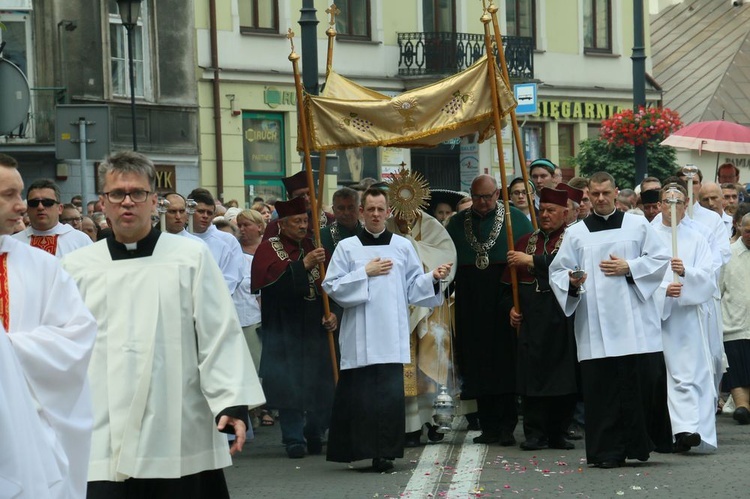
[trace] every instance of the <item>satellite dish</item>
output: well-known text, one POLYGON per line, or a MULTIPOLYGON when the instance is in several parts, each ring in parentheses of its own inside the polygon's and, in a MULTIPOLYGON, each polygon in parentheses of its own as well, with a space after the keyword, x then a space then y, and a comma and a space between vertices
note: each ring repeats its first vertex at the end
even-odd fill
POLYGON ((0 110, 0 136, 9 134, 23 123, 29 113, 30 107, 30 91, 27 79, 23 73, 16 65, 5 59, 0 58, 0 110))

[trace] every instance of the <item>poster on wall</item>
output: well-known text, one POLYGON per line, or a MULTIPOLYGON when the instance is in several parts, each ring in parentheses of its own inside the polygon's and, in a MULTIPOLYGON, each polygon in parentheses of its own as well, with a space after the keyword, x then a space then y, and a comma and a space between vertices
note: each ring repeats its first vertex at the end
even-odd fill
POLYGON ((460 148, 460 161, 459 165, 460 171, 460 191, 469 192, 473 180, 479 173, 479 146, 477 142, 477 134, 462 137, 460 148))
POLYGON ((377 148, 363 147, 337 151, 339 163, 338 174, 338 185, 350 185, 358 183, 364 178, 379 178, 377 154, 377 148))

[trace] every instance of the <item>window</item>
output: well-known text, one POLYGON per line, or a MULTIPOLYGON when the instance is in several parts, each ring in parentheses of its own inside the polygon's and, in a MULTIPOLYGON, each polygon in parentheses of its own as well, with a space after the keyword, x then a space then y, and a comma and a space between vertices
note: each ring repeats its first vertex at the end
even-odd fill
MULTIPOLYGON (((127 31, 122 23, 116 1, 110 0, 108 2, 110 56, 112 95, 118 97, 131 97, 130 83, 129 50, 127 31)), ((133 29, 133 59, 135 78, 134 96, 141 98, 150 98, 150 63, 149 59, 150 49, 148 30, 148 14, 149 0, 143 0, 141 7, 140 16, 137 24, 133 29)))
POLYGON ((564 171, 573 168, 570 162, 571 158, 575 155, 574 126, 573 124, 558 124, 558 148, 559 166, 564 171))
POLYGON ((535 7, 535 0, 506 0, 506 15, 507 35, 519 37, 529 37, 535 39, 535 20, 536 16, 535 7))
POLYGON ((611 0, 584 0, 584 17, 583 21, 584 31, 584 51, 589 52, 612 53, 612 21, 611 0))
POLYGON ((342 0, 336 4, 340 11, 335 20, 338 37, 346 39, 352 39, 371 40, 370 0, 342 0))
POLYGON ((278 0, 239 0, 239 11, 240 27, 242 32, 261 32, 278 33, 279 27, 278 0))
POLYGON ((533 160, 546 157, 546 148, 545 125, 542 123, 528 123, 522 127, 522 138, 524 145, 524 154, 527 165, 533 160))
POLYGON ((286 175, 284 113, 278 113, 244 112, 242 116, 245 189, 246 200, 251 204, 252 200, 255 196, 283 198, 284 190, 281 178, 286 175))
POLYGON ((425 32, 442 32, 455 33, 455 0, 423 0, 423 28, 425 32))

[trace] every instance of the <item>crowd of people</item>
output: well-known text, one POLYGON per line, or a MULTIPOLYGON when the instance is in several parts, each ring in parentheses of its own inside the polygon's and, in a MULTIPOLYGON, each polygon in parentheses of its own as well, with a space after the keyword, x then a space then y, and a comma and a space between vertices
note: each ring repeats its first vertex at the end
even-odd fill
POLYGON ((669 179, 645 178, 635 190, 621 189, 606 171, 563 182, 561 169, 543 157, 530 163, 527 177, 508 181, 507 208, 495 177, 476 176, 468 193, 436 190, 421 200, 428 209, 408 211, 386 183, 370 179, 334 192, 329 211, 313 212, 304 171, 283 179, 288 201, 255 199, 250 210, 219 202, 208 190, 156 193, 154 164, 143 154, 127 151, 108 156, 98 168, 99 200, 85 205, 78 195, 65 204, 55 182, 40 178, 24 188, 16 160, 0 153, 0 314, 2 321, 0 435, 16 459, 0 460, 0 471, 36 497, 229 497, 222 470, 255 430, 278 423, 286 455, 292 459, 324 453, 330 462, 370 460, 374 471, 387 472, 409 447, 444 438, 433 417, 438 391, 453 395, 455 415, 466 418, 478 444, 516 445, 515 430, 522 419, 521 450, 572 449, 584 433, 588 465, 603 468, 621 467, 627 459, 648 460, 651 452, 714 452, 717 448, 715 417, 726 402, 738 424, 750 424, 750 264, 750 207, 736 167, 727 163, 718 169, 718 183, 704 182, 701 173, 688 184, 679 170, 669 179))

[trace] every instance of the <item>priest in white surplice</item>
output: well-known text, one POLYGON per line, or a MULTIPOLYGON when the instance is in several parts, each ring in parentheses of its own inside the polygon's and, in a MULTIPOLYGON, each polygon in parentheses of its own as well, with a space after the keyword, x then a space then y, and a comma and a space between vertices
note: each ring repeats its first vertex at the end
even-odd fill
POLYGON ((92 427, 91 398, 87 381, 87 370, 96 334, 96 322, 84 305, 72 279, 61 267, 57 259, 9 237, 16 222, 26 209, 21 196, 23 184, 14 159, 0 153, 0 313, 0 338, 0 478, 0 496, 32 498, 83 498, 86 494, 86 480, 92 427))
POLYGON ((448 275, 452 264, 440 264, 431 272, 425 272, 412 244, 405 239, 386 230, 385 223, 390 213, 385 191, 370 188, 362 195, 360 211, 365 227, 359 235, 342 240, 336 247, 322 287, 344 310, 340 331, 341 373, 335 396, 327 450, 327 461, 348 462, 372 458, 374 469, 382 472, 393 468, 392 459, 403 456, 405 423, 403 365, 410 362, 408 304, 428 307, 441 305, 440 280, 448 275))
POLYGON ((140 154, 126 151, 109 156, 99 167, 99 183, 102 201, 113 232, 112 236, 64 257, 63 264, 77 282, 86 303, 98 321, 99 329, 89 372, 94 400, 95 427, 92 440, 88 493, 88 498, 151 498, 184 497, 213 499, 229 496, 221 468, 231 465, 230 454, 243 449, 249 408, 263 404, 264 399, 227 286, 207 246, 188 239, 152 229, 150 215, 156 204, 155 171, 152 161, 140 154), (229 450, 222 432, 236 433, 236 439, 229 450))
POLYGON ((589 465, 611 468, 620 466, 629 458, 647 460, 653 445, 647 427, 650 408, 647 401, 655 382, 651 372, 643 367, 651 355, 662 355, 660 314, 653 296, 658 289, 669 264, 668 250, 644 217, 621 212, 615 209, 616 189, 614 180, 607 172, 599 172, 591 176, 589 194, 595 208, 590 216, 568 228, 557 256, 550 266, 550 283, 558 301, 568 317, 575 312, 575 331, 586 418, 586 450, 589 465), (581 269, 587 274, 580 278, 571 272, 581 269), (585 280, 585 293, 580 292, 585 280))
POLYGON ((43 250, 60 258, 76 249, 92 244, 91 239, 83 232, 75 229, 69 225, 60 223, 59 219, 63 209, 60 199, 60 191, 58 186, 49 179, 41 179, 32 183, 27 189, 27 202, 30 227, 12 236, 20 241, 43 250))
POLYGON ((711 452, 717 449, 715 410, 718 394, 713 383, 713 374, 705 308, 712 299, 716 289, 711 249, 703 236, 682 223, 685 214, 687 192, 676 184, 669 184, 662 189, 660 203, 661 221, 651 222, 665 244, 671 249, 672 241, 670 203, 667 199, 671 197, 675 202, 677 226, 677 256, 672 259, 671 270, 665 274, 661 287, 656 296, 662 303, 662 334, 664 353, 667 370, 668 404, 672 430, 675 436, 675 451, 685 452, 691 449, 701 452, 711 452), (674 272, 678 275, 678 282, 674 282, 674 272))

